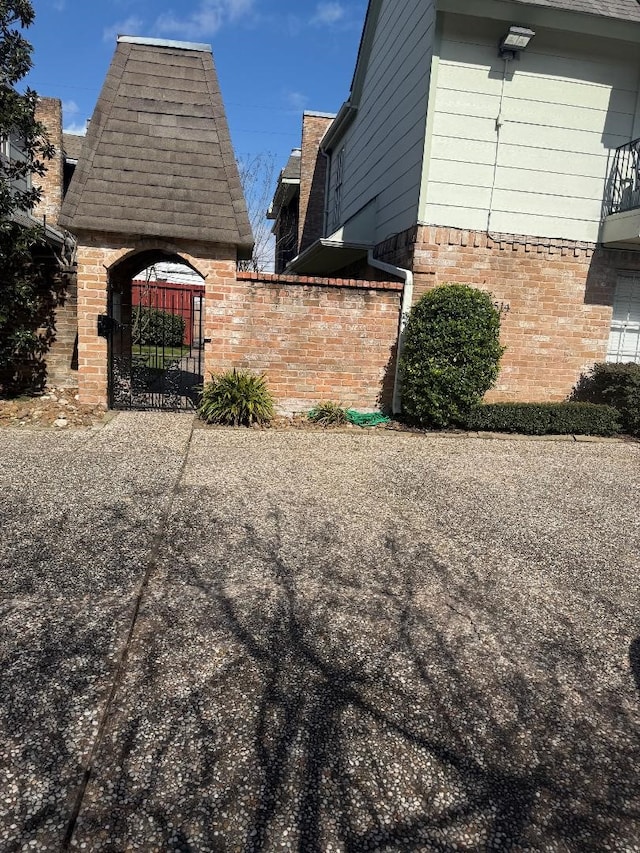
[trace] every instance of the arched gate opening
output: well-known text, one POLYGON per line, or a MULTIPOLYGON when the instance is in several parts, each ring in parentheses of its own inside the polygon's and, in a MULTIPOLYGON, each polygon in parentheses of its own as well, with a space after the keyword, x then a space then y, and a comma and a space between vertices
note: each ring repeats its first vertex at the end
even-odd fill
POLYGON ((155 249, 136 253, 125 258, 109 270, 107 310, 103 332, 108 342, 108 405, 112 409, 190 411, 197 407, 199 389, 203 383, 204 313, 205 286, 203 277, 178 255, 155 249))

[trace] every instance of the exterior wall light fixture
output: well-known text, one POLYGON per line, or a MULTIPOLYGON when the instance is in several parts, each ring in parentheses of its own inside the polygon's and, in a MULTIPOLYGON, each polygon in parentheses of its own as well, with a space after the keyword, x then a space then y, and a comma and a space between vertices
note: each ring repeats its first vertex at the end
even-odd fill
POLYGON ((508 33, 501 38, 499 45, 499 54, 502 59, 513 60, 517 58, 520 53, 527 48, 530 42, 535 37, 535 32, 528 28, 514 25, 509 28, 508 33))

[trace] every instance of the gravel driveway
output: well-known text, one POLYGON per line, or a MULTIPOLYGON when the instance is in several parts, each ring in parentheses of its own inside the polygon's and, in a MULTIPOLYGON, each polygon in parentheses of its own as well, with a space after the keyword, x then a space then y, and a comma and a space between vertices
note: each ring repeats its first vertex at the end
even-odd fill
POLYGON ((418 436, 383 432, 317 433, 194 429, 188 415, 122 414, 101 430, 66 432, 3 430, 0 434, 0 851, 175 851, 345 851, 640 851, 640 445, 418 436))

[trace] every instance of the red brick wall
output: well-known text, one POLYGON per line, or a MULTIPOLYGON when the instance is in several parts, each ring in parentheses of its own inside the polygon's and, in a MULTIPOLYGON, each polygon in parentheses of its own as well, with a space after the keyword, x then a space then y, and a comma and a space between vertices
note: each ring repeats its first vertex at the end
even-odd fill
POLYGON ((47 171, 43 178, 34 178, 34 182, 41 187, 43 192, 41 201, 34 209, 33 213, 38 219, 45 215, 49 224, 57 225, 62 202, 63 188, 63 174, 64 162, 62 150, 62 107, 60 99, 50 98, 39 98, 36 110, 36 119, 46 126, 50 140, 55 149, 55 155, 47 164, 47 171))
POLYGON ((305 113, 303 119, 301 151, 301 170, 299 220, 298 253, 302 252, 320 238, 324 236, 324 213, 326 182, 327 161, 320 151, 320 144, 333 119, 325 116, 317 116, 305 113))
POLYGON ((391 400, 402 285, 397 282, 369 282, 236 272, 235 248, 183 243, 170 246, 161 241, 143 240, 138 243, 112 235, 81 236, 78 249, 79 384, 82 403, 107 403, 107 342, 97 335, 97 316, 106 312, 108 285, 131 280, 139 270, 136 253, 172 250, 205 278, 204 333, 209 340, 204 351, 205 374, 235 367, 264 371, 279 408, 285 412, 308 410, 317 402, 332 399, 360 409, 375 409, 391 400))
POLYGON ((236 284, 222 294, 207 280, 206 314, 207 318, 206 334, 213 339, 206 369, 213 370, 241 367, 265 372, 271 389, 281 409, 288 412, 306 410, 321 400, 334 400, 353 407, 371 410, 390 402, 402 285, 395 282, 368 284, 361 281, 239 273, 236 284))
POLYGON ((377 256, 414 269, 416 299, 433 286, 448 283, 469 284, 490 292, 504 310, 502 321, 502 339, 507 348, 497 386, 489 395, 488 399, 532 401, 559 400, 568 395, 580 374, 595 362, 605 360, 616 280, 619 270, 640 270, 640 253, 606 250, 592 245, 499 234, 493 239, 482 233, 449 228, 419 227, 378 247, 377 256))

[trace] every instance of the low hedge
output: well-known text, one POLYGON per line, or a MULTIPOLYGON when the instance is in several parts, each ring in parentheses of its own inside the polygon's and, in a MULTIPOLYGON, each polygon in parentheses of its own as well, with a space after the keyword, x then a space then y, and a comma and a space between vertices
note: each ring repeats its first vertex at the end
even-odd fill
POLYGON ((506 403, 484 404, 473 409, 464 425, 467 429, 481 431, 505 432, 532 435, 557 434, 571 434, 609 436, 619 433, 621 429, 620 415, 616 409, 610 406, 588 403, 563 402, 559 403, 506 403))
POLYGON ((573 392, 572 399, 576 401, 589 402, 613 406, 620 412, 623 430, 632 435, 640 436, 640 365, 633 363, 599 363, 594 365, 590 373, 582 375, 573 392))

